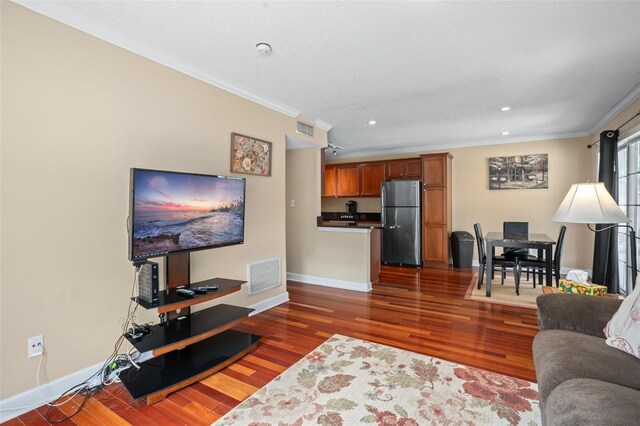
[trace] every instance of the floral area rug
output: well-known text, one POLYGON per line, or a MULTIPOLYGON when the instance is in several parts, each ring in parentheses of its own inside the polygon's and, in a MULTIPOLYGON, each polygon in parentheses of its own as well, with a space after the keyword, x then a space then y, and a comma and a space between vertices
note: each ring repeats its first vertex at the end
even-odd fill
POLYGON ((250 425, 254 426, 319 424, 332 426, 364 424, 379 425, 523 425, 532 426, 541 425, 537 385, 526 381, 370 342, 339 335, 335 335, 217 421, 214 425, 250 425))

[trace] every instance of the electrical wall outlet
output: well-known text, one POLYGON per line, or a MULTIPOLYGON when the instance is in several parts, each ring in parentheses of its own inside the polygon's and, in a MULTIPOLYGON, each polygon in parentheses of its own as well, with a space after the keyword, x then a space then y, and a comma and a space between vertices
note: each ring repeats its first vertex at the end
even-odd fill
POLYGON ((290 207, 293 208, 297 207, 296 206, 296 204, 295 199, 291 199, 290 203, 290 207))
POLYGON ((44 350, 44 343, 43 334, 38 336, 33 336, 28 339, 28 358, 38 357, 42 355, 44 350))

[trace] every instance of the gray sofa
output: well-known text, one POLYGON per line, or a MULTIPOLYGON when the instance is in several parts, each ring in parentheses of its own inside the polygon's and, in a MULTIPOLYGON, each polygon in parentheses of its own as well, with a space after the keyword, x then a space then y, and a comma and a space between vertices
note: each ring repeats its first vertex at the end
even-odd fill
POLYGON ((540 331, 533 341, 533 355, 538 383, 543 425, 640 425, 640 359, 605 344, 603 329, 622 303, 616 298, 563 294, 543 294, 537 298, 540 331))

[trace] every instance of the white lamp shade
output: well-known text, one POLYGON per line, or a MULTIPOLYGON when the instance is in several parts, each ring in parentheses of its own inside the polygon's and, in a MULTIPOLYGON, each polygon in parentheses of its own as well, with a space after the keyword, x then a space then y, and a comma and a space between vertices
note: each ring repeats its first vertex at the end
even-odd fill
POLYGON ((571 223, 612 224, 627 223, 630 221, 605 188, 604 183, 580 183, 578 184, 573 184, 559 207, 551 219, 553 221, 571 223))

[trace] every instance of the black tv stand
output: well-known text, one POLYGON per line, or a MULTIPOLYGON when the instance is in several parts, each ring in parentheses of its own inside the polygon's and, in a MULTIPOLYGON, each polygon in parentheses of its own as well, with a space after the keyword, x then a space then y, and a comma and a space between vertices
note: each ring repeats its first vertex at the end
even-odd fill
POLYGON ((237 331, 230 329, 247 317, 253 309, 222 304, 190 314, 190 307, 197 304, 239 291, 245 281, 217 278, 188 285, 190 281, 189 252, 167 255, 165 266, 167 289, 159 294, 159 306, 153 307, 141 300, 134 300, 145 309, 155 309, 166 319, 163 323, 152 326, 149 333, 137 339, 127 338, 140 353, 149 353, 154 357, 141 363, 139 369, 132 367, 119 374, 121 380, 134 399, 146 396, 148 406, 161 401, 170 393, 196 382, 220 370, 256 349, 260 336, 237 331), (205 294, 197 294, 190 298, 186 298, 175 293, 178 286, 197 287, 213 284, 218 285, 218 291, 205 294))

